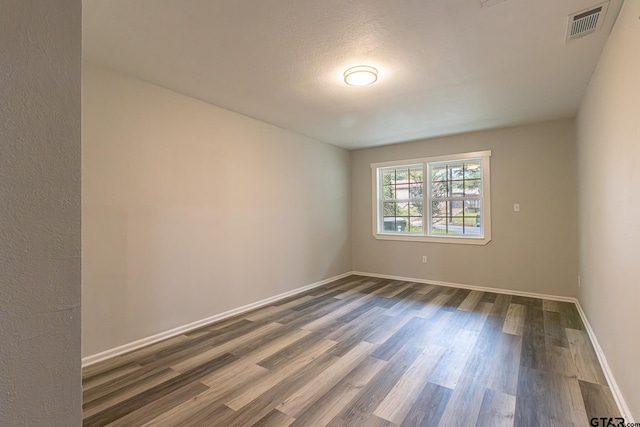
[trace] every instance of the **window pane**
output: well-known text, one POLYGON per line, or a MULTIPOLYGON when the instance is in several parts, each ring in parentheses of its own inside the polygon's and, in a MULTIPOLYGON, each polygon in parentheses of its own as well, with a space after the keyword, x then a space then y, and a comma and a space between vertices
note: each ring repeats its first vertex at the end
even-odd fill
POLYGON ((422 203, 414 202, 409 204, 409 215, 413 217, 421 217, 423 214, 422 203))
POLYGON ((396 191, 395 186, 391 185, 385 186, 383 186, 383 198, 384 200, 395 199, 396 197, 396 191))
POLYGON ((448 228, 447 220, 445 216, 441 218, 432 218, 431 229, 431 234, 447 234, 448 228))
POLYGON ((464 164, 465 179, 480 179, 482 171, 480 162, 470 162, 464 164))
POLYGON ((439 218, 433 217, 431 223, 431 233, 434 234, 449 234, 448 231, 448 226, 446 217, 441 217, 439 218))
POLYGON ((464 213, 460 212, 459 213, 450 218, 450 222, 449 223, 451 227, 456 227, 457 231, 459 231, 462 235, 463 229, 462 231, 463 219, 463 214, 464 213))
POLYGON ((459 164, 453 164, 447 165, 448 170, 448 174, 447 176, 449 180, 459 180, 463 179, 463 164, 461 163, 459 164))
POLYGON ((399 232, 407 232, 409 228, 409 218, 407 217, 396 217, 396 231, 399 232))
POLYGON ((423 231, 422 218, 423 217, 410 217, 409 222, 409 229, 408 231, 412 233, 420 233, 423 231))
POLYGON ((423 182, 423 172, 422 168, 418 168, 416 169, 411 169, 410 172, 410 179, 412 183, 419 183, 423 182))
POLYGON ((431 197, 436 198, 442 198, 447 197, 448 188, 447 183, 446 181, 442 181, 438 182, 432 182, 432 193, 431 197))
POLYGON ((409 204, 407 203, 396 203, 396 216, 409 216, 409 204))
POLYGON ((408 169, 396 169, 396 183, 408 183, 408 169))
POLYGON ((384 170, 382 174, 382 185, 389 185, 394 183, 395 181, 395 170, 384 170))
POLYGON ((423 188, 423 177, 422 168, 411 168, 402 167, 395 169, 389 169, 383 170, 381 175, 382 185, 382 194, 383 200, 396 200, 394 199, 406 200, 412 198, 422 198, 423 188))
POLYGON ((396 186, 396 198, 399 199, 408 199, 409 197, 409 184, 399 184, 397 185, 396 186))
POLYGON ((432 234, 462 235, 481 236, 481 214, 480 201, 476 200, 454 201, 445 202, 432 202, 432 218, 430 226, 432 234))
POLYGON ((421 199, 423 195, 423 186, 420 182, 420 184, 412 184, 410 187, 410 198, 416 198, 421 199))
POLYGON ((465 223, 464 234, 467 235, 474 235, 478 236, 481 235, 481 213, 480 200, 466 200, 465 203, 465 212, 464 225, 465 223))
POLYGON ((450 181, 450 185, 451 191, 449 195, 449 197, 463 197, 464 195, 464 181, 450 181))
POLYGON ((473 235, 477 236, 481 235, 481 217, 477 213, 473 215, 465 218, 465 222, 464 235, 473 235))
POLYGON ((391 202, 387 202, 383 203, 383 216, 386 217, 391 217, 395 216, 395 203, 391 202))
POLYGON ((431 169, 431 176, 432 182, 439 181, 443 181, 447 179, 447 170, 446 166, 436 166, 431 169))
POLYGON ((481 192, 481 180, 479 179, 472 179, 470 180, 465 180, 464 182, 465 192, 465 196, 479 196, 481 192))
POLYGON ((383 221, 384 223, 383 227, 385 232, 405 232, 409 231, 409 217, 385 217, 383 221))
POLYGON ((383 220, 383 231, 388 232, 392 232, 396 231, 396 226, 395 217, 385 217, 383 220))
POLYGON ((473 226, 468 226, 466 227, 465 228, 465 235, 474 236, 481 236, 481 229, 478 225, 477 227, 473 226))
POLYGON ((449 210, 450 208, 449 216, 452 217, 461 214, 463 210, 464 206, 464 202, 460 200, 457 200, 449 202, 449 210))
POLYGON ((480 200, 466 200, 465 203, 465 212, 469 215, 476 214, 480 214, 480 209, 481 205, 480 204, 480 200))
POLYGON ((447 202, 441 201, 433 201, 431 205, 432 209, 431 213, 432 217, 445 217, 447 214, 447 202))

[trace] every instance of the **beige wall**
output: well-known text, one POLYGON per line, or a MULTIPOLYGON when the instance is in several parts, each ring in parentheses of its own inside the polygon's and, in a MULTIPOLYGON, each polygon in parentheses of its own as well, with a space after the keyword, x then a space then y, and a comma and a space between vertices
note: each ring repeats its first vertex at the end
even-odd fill
POLYGON ((83 352, 86 356, 350 271, 350 213, 349 152, 89 64, 84 70, 83 99, 83 352))
POLYGON ((640 67, 640 0, 626 0, 583 99, 577 121, 579 186, 580 238, 579 248, 581 284, 579 299, 602 347, 614 376, 636 420, 640 420, 640 371, 637 366, 640 348, 637 329, 640 324, 640 266, 640 67))
POLYGON ((479 132, 355 151, 351 153, 352 177, 352 191, 353 269, 359 271, 540 293, 569 296, 577 293, 577 266, 575 148, 574 120, 563 120, 534 125, 479 132), (376 240, 372 235, 371 163, 491 149, 492 241, 484 246, 376 240), (522 205, 519 214, 513 211, 514 202, 522 205), (421 255, 428 255, 428 264, 421 263, 421 255))
POLYGON ((81 4, 80 0, 41 1, 3 0, 0 16, 0 369, 0 426, 81 426, 80 329, 80 228, 81 4))

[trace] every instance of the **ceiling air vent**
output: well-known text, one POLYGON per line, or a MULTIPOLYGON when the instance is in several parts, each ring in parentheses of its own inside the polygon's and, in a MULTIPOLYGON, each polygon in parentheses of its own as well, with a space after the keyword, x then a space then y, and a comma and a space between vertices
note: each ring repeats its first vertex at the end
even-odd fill
POLYGON ((603 22, 609 2, 606 2, 591 8, 577 12, 569 16, 568 23, 566 42, 586 36, 599 30, 603 22))

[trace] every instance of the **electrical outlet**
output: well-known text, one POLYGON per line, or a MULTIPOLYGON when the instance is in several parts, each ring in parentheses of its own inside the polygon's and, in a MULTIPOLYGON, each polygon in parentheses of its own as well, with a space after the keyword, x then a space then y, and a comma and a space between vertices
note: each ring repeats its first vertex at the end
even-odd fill
POLYGON ((423 256, 422 257, 422 263, 427 263, 427 256, 425 255, 423 256))
POLYGON ((519 203, 515 203, 514 206, 514 212, 520 212, 520 205, 519 203))

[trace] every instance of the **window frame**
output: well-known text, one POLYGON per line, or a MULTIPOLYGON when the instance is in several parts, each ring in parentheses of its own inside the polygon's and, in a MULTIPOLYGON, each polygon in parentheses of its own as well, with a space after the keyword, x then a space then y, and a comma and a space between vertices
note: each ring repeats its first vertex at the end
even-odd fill
POLYGON ((372 227, 373 236, 379 240, 389 240, 457 244, 486 245, 491 241, 490 164, 491 150, 480 151, 429 157, 374 163, 371 164, 372 178, 372 227), (481 194, 480 198, 481 210, 481 226, 482 236, 439 235, 431 234, 431 221, 432 211, 431 202, 432 198, 431 194, 432 190, 430 171, 433 166, 439 163, 465 162, 470 160, 480 160, 482 167, 481 194), (423 230, 421 234, 414 233, 386 232, 384 230, 382 210, 383 202, 382 186, 380 182, 381 176, 381 170, 400 166, 409 168, 418 166, 421 165, 423 172, 423 188, 421 201, 423 205, 422 219, 423 223, 423 230))

